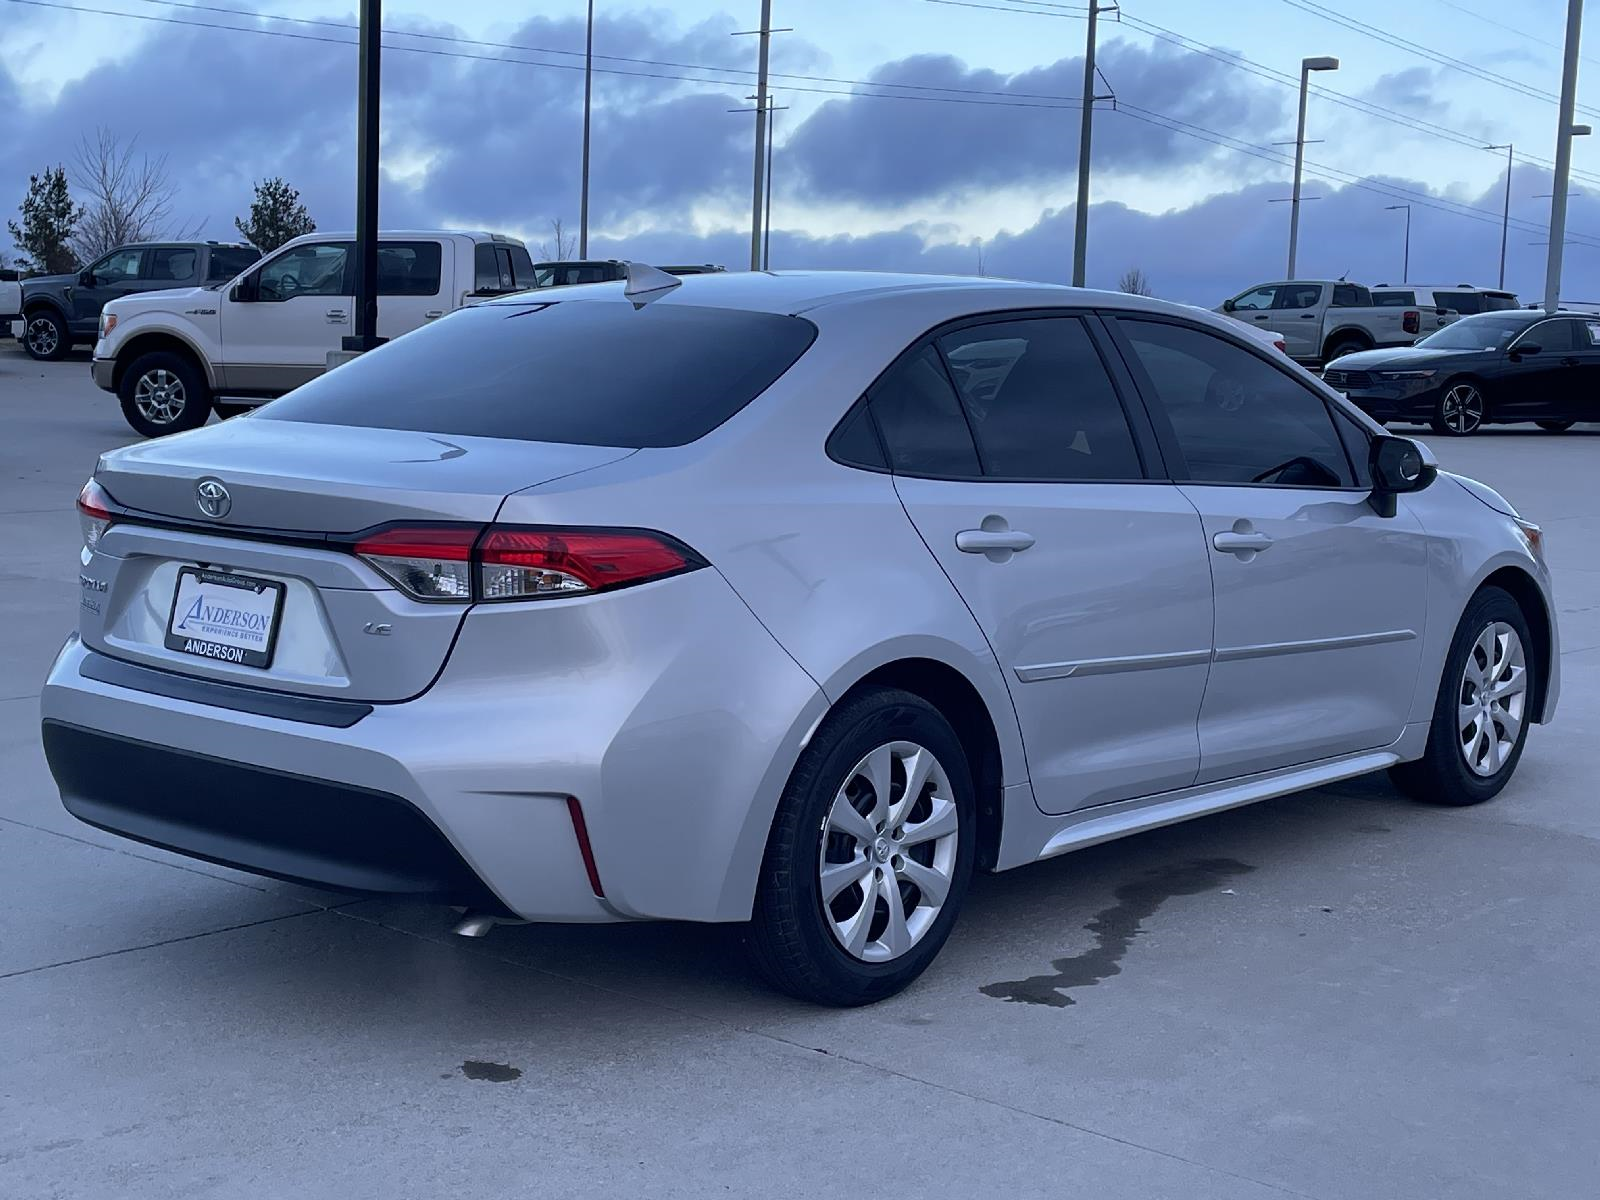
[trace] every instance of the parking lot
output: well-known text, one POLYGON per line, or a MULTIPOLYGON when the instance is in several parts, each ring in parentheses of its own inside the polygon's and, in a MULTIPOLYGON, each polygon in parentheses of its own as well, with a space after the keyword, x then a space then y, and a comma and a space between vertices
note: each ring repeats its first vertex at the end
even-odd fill
POLYGON ((91 385, 85 356, 39 364, 0 341, 0 584, 0 1082, 0 1197, 443 1197, 447 1196, 974 1195, 1161 1198, 1581 1197, 1600 1176, 1600 1003, 1600 830, 1594 726, 1600 715, 1600 425, 1556 437, 1520 427, 1433 444, 1445 467, 1484 479, 1545 528, 1558 587, 1565 687, 1556 724, 1537 728, 1504 796, 1481 809, 1433 810, 1412 805, 1377 776, 1188 823, 977 882, 950 945, 906 994, 866 1010, 826 1011, 778 998, 744 971, 734 930, 691 926, 507 927, 478 942, 452 936, 448 910, 327 894, 166 855, 80 825, 61 808, 38 744, 37 694, 51 658, 76 619, 78 526, 72 502, 100 452, 133 439, 111 398, 91 385))

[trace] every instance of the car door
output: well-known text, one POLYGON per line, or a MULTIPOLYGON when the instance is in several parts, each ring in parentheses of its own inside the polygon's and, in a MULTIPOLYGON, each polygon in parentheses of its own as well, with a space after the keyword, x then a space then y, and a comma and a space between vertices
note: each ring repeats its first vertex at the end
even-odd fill
POLYGON ((451 296, 453 285, 451 256, 444 253, 446 247, 438 240, 394 241, 383 240, 378 246, 378 301, 377 334, 382 339, 391 340, 441 317, 456 306, 451 296))
POLYGON ((1164 476, 1146 417, 1126 407, 1105 361, 1109 345, 1092 317, 1043 315, 986 321, 944 331, 904 355, 871 392, 870 409, 888 450, 900 499, 919 533, 982 627, 1012 692, 1037 803, 1049 814, 1188 786, 1200 764, 1196 720, 1207 676, 1212 618, 1210 573, 1195 510, 1164 476))
POLYGON ((1320 357, 1325 286, 1314 283, 1288 283, 1279 286, 1273 306, 1263 326, 1281 335, 1285 339, 1287 353, 1295 359, 1312 359, 1320 357))
POLYGON ((1575 318, 1558 317, 1537 322, 1513 339, 1501 359, 1498 378, 1488 381, 1488 414, 1491 420, 1513 421, 1563 418, 1582 395, 1586 361, 1592 357, 1588 348, 1589 337, 1583 323, 1575 318), (1537 352, 1528 352, 1528 346, 1538 346, 1537 352))
MULTIPOLYGON (((1365 464, 1351 461, 1328 400, 1291 372, 1218 333, 1179 321, 1121 316, 1115 326, 1147 400, 1165 455, 1202 520, 1215 591, 1214 655, 1199 721, 1202 784, 1389 745, 1402 733, 1417 684, 1427 593, 1425 531, 1402 502, 1395 518, 1380 517, 1370 504, 1365 464)), ((1366 437, 1351 421, 1347 434, 1366 437)))
POLYGON ((74 334, 96 331, 101 310, 109 301, 142 289, 141 274, 146 255, 145 248, 129 247, 112 251, 91 265, 72 288, 70 322, 74 334))
POLYGON ((278 395, 325 371, 329 352, 342 348, 343 337, 350 332, 353 307, 353 279, 350 267, 351 243, 340 241, 298 243, 273 255, 231 289, 219 304, 223 387, 244 394, 278 395))

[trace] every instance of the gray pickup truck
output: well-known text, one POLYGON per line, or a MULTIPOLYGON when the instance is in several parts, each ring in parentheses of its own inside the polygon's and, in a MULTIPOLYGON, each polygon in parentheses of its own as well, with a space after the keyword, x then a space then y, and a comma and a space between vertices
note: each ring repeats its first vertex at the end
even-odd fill
POLYGON ((1359 350, 1408 345, 1450 322, 1457 315, 1436 309, 1377 305, 1367 287, 1342 281, 1301 281, 1276 281, 1259 285, 1223 302, 1216 310, 1252 327, 1282 335, 1291 358, 1306 364, 1320 364, 1359 350))
POLYGON ((92 345, 97 338, 101 309, 112 299, 143 292, 215 284, 231 280, 258 259, 261 253, 252 246, 211 242, 153 242, 119 246, 76 274, 36 276, 22 282, 20 337, 29 354, 39 360, 54 360, 65 356, 74 344, 92 345))

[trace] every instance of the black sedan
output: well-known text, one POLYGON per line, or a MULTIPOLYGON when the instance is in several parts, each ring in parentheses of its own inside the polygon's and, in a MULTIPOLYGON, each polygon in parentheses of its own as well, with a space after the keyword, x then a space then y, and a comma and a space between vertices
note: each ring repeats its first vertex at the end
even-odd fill
POLYGON ((1579 421, 1600 421, 1600 317, 1565 312, 1501 311, 1465 317, 1408 347, 1364 351, 1337 358, 1326 367, 1322 379, 1380 422, 1427 422, 1439 435, 1470 435, 1487 423, 1530 422, 1559 433, 1579 421))

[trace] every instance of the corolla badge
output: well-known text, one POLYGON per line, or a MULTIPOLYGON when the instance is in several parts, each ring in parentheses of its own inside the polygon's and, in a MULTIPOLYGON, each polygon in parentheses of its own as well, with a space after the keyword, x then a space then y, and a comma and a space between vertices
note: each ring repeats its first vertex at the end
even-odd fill
POLYGON ((231 508, 231 496, 225 486, 217 479, 207 478, 198 482, 196 489, 196 498, 199 509, 206 516, 213 519, 221 519, 227 515, 231 508))

